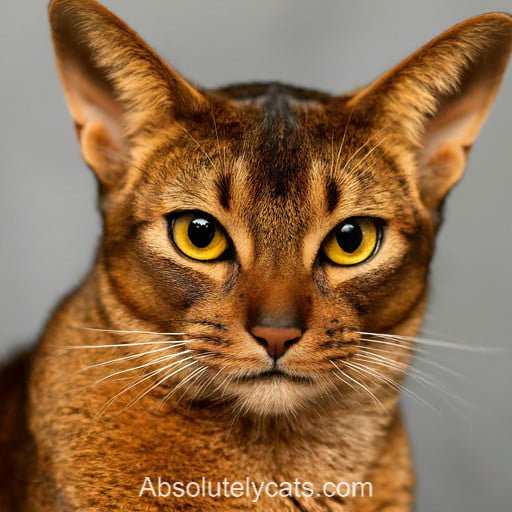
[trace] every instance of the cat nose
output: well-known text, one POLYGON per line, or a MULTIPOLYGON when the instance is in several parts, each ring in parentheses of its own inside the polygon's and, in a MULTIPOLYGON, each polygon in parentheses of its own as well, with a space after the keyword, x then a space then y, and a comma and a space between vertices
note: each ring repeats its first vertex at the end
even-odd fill
POLYGON ((283 356, 289 347, 298 342, 302 335, 302 331, 295 327, 277 327, 256 325, 250 329, 250 332, 253 336, 261 345, 265 347, 270 356, 276 361, 283 356))

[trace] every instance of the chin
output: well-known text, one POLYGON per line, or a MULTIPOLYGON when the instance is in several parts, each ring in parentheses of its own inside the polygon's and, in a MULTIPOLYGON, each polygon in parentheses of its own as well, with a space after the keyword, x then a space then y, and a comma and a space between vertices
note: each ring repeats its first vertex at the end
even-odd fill
POLYGON ((237 383, 231 392, 236 401, 236 407, 242 415, 247 414, 259 416, 269 416, 294 415, 301 411, 313 406, 313 400, 319 396, 320 390, 312 383, 307 384, 303 383, 299 383, 280 378, 270 378, 244 383, 237 383))

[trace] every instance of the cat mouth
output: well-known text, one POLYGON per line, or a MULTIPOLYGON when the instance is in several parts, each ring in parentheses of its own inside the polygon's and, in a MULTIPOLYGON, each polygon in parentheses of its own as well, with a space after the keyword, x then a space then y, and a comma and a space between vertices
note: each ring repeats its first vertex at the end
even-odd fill
POLYGON ((310 377, 299 375, 290 374, 281 370, 276 368, 272 368, 272 369, 252 374, 239 377, 238 380, 241 382, 264 381, 277 381, 284 380, 296 383, 297 384, 311 384, 312 380, 310 377))

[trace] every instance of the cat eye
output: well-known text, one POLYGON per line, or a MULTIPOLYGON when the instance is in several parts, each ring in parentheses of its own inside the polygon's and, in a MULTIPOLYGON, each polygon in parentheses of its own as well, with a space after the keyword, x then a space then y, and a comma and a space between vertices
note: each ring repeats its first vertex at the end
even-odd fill
POLYGON ((227 237, 219 223, 211 216, 202 212, 187 212, 172 216, 168 219, 169 225, 169 234, 177 248, 186 256, 193 259, 203 261, 209 261, 218 259, 226 253, 229 244, 227 237))
POLYGON ((378 248, 381 235, 381 227, 376 219, 364 217, 351 217, 339 224, 328 236, 321 247, 326 258, 337 265, 350 266, 364 262, 374 255, 378 248))

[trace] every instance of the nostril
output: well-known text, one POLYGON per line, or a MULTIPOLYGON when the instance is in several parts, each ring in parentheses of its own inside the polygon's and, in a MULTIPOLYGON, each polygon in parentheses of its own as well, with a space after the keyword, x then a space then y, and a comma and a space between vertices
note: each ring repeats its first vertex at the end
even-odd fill
POLYGON ((266 348, 268 348, 268 343, 264 338, 256 336, 253 335, 253 336, 259 344, 266 348))
POLYGON ((295 344, 300 340, 300 336, 286 341, 285 342, 284 344, 286 348, 288 348, 295 344))

